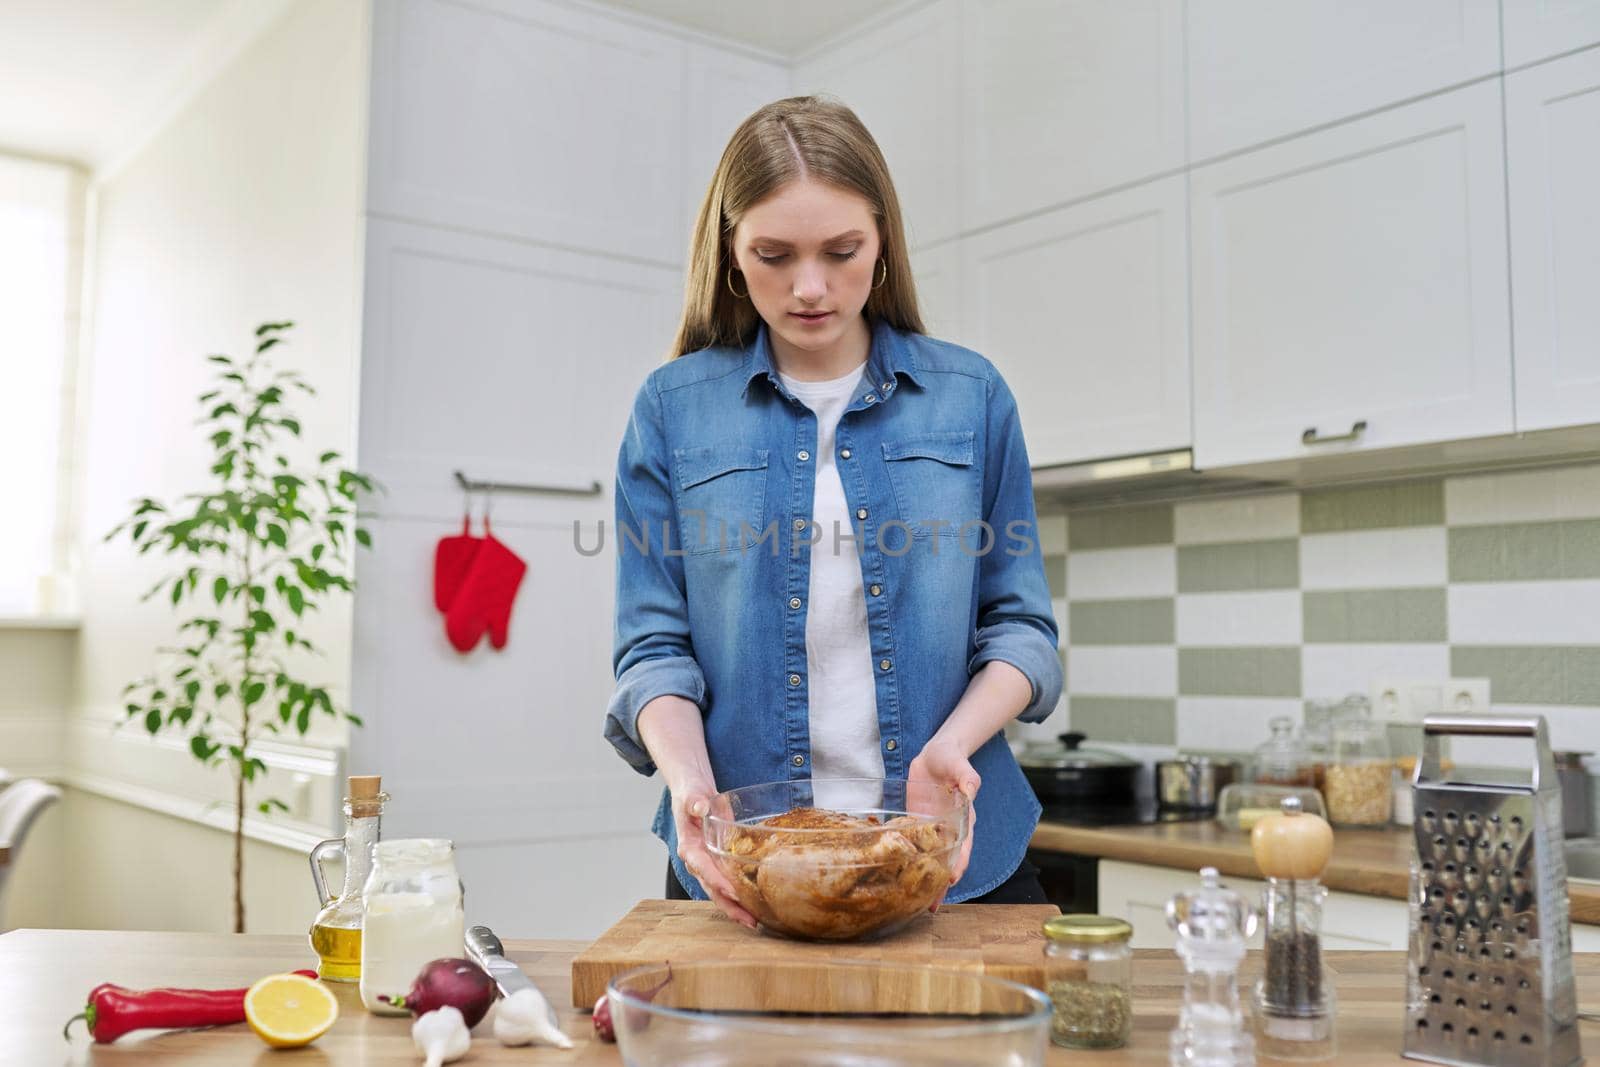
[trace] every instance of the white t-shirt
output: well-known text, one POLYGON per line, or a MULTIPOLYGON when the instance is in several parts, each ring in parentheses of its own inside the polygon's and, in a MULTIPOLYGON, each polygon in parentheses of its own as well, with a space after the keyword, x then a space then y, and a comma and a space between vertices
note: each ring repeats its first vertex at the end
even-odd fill
MULTIPOLYGON (((784 385, 817 416, 817 444, 811 460, 817 464, 812 517, 822 535, 811 551, 806 638, 809 697, 808 714, 813 778, 880 778, 885 774, 878 724, 873 667, 861 566, 856 543, 846 538, 856 535, 836 462, 835 436, 839 418, 855 393, 866 364, 834 380, 810 382, 779 374, 784 385), (834 529, 840 532, 838 551, 834 552, 834 529)), ((821 806, 847 808, 857 806, 850 796, 818 793, 813 800, 821 806)))

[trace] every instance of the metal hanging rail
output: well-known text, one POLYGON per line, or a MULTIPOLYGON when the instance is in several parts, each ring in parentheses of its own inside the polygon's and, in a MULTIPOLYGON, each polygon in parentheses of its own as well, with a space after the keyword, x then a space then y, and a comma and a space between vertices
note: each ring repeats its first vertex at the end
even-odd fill
POLYGON ((498 493, 502 492, 578 496, 598 496, 604 491, 600 482, 594 481, 585 486, 558 486, 524 483, 512 483, 474 480, 468 478, 461 470, 455 470, 453 475, 459 487, 468 493, 498 493))

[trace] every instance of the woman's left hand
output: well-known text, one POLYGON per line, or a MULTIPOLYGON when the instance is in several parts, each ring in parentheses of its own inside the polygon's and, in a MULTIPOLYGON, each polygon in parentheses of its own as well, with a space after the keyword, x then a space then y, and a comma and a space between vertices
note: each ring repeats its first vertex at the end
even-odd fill
MULTIPOLYGON (((928 782, 958 791, 967 797, 969 806, 966 835, 952 868, 951 886, 959 881, 968 866, 973 844, 976 822, 975 798, 981 786, 981 778, 965 754, 953 745, 934 737, 910 763, 908 770, 908 780, 914 782, 928 782)), ((936 912, 945 897, 943 892, 929 910, 936 912)))

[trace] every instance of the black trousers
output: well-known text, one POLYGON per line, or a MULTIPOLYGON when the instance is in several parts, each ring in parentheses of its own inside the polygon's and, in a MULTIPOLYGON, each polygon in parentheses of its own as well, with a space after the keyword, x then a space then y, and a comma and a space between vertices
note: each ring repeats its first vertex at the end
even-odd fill
MULTIPOLYGON (((985 895, 972 899, 968 903, 1004 904, 1043 904, 1048 903, 1044 890, 1039 880, 1039 870, 1025 858, 1014 873, 1003 883, 985 895)), ((669 860, 667 864, 665 898, 669 900, 685 900, 692 899, 678 880, 669 860)))

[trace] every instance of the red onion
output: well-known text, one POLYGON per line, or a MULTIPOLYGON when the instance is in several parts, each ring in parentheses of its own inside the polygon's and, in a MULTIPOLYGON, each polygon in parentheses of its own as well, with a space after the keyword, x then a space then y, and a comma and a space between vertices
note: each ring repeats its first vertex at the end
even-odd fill
POLYGON ((594 1034, 598 1040, 607 1043, 615 1043, 615 1037, 608 994, 602 994, 596 1002, 592 1012, 594 1034))
MULTIPOLYGON (((615 1043, 615 1031, 609 999, 609 994, 603 994, 595 1003, 592 1013, 593 1025, 595 1036, 603 1042, 615 1043)), ((672 980, 671 968, 669 963, 666 974, 658 984, 651 988, 634 994, 639 999, 647 1003, 651 1002, 672 980)), ((635 1011, 629 1014, 630 1031, 641 1031, 649 1025, 649 1017, 647 1013, 635 1011)))
POLYGON ((422 968, 408 993, 401 997, 379 997, 380 1001, 409 1010, 415 1018, 444 1006, 454 1007, 461 1012, 466 1026, 470 1029, 485 1017, 496 996, 496 985, 486 972, 473 961, 461 957, 432 960, 422 968))

